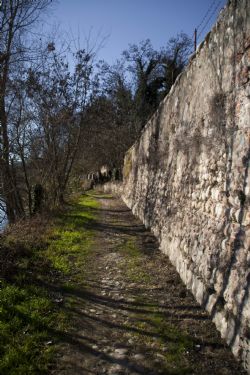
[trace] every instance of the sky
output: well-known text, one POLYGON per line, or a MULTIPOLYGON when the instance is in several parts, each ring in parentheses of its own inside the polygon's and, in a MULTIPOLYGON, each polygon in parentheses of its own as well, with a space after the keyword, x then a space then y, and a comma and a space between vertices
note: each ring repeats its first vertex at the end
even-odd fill
POLYGON ((59 0, 56 4, 49 21, 51 24, 56 22, 62 29, 75 35, 79 35, 82 42, 90 36, 90 43, 95 44, 102 44, 102 48, 98 50, 98 58, 106 61, 110 64, 114 63, 120 56, 123 50, 127 49, 129 44, 136 44, 148 38, 150 39, 155 49, 165 46, 170 37, 182 31, 192 36, 195 28, 201 23, 205 16, 204 22, 198 30, 198 35, 208 20, 208 24, 199 39, 201 40, 211 28, 215 22, 219 11, 226 3, 226 0, 59 0))

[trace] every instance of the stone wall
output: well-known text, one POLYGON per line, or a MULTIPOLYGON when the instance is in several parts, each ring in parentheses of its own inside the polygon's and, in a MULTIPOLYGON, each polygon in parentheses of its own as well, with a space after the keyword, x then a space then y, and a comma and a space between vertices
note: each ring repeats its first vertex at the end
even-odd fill
POLYGON ((108 182, 102 185, 100 188, 104 193, 112 193, 112 194, 117 196, 120 197, 122 196, 123 188, 122 182, 120 181, 111 181, 113 182, 108 182))
POLYGON ((145 127, 140 138, 126 154, 124 166, 123 200, 142 221, 149 227, 159 239, 161 250, 166 253, 180 274, 184 282, 201 304, 210 312, 217 327, 232 349, 234 354, 243 361, 244 366, 250 371, 249 341, 250 337, 250 300, 249 296, 250 232, 249 146, 250 140, 250 0, 232 0, 221 13, 217 22, 183 72, 157 111, 145 127))

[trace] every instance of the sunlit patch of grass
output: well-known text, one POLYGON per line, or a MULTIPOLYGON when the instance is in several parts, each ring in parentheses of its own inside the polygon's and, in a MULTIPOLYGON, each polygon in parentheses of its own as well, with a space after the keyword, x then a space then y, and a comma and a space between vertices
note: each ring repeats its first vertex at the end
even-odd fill
POLYGON ((96 196, 97 195, 89 193, 80 197, 79 202, 79 204, 86 208, 93 208, 98 209, 100 207, 100 203, 96 200, 96 197, 100 197, 100 195, 96 196))
POLYGON ((46 254, 52 263, 55 269, 61 270, 64 274, 69 274, 75 264, 76 260, 80 260, 88 254, 90 249, 93 242, 93 234, 91 230, 86 230, 81 232, 80 230, 69 231, 62 228, 60 229, 56 228, 57 235, 57 239, 52 241, 48 247, 46 254))
MULTIPOLYGON (((23 236, 20 243, 20 237, 16 229, 5 238, 5 246, 16 248, 16 255, 20 254, 14 265, 15 271, 8 282, 0 279, 0 374, 17 375, 49 374, 49 366, 53 361, 57 346, 56 345, 69 327, 70 317, 64 307, 71 305, 70 297, 66 296, 62 303, 57 302, 51 287, 55 282, 59 285, 65 283, 65 275, 68 275, 68 288, 73 287, 75 282, 83 279, 83 270, 94 240, 94 232, 90 225, 96 218, 96 209, 100 206, 93 197, 85 195, 71 205, 68 211, 58 213, 51 223, 50 231, 44 224, 41 231, 36 223, 36 231, 35 242, 30 232, 29 237, 23 236), (20 247, 22 251, 18 252, 20 247)), ((64 287, 60 286, 59 290, 64 294, 64 287)))
POLYGON ((52 232, 51 235, 52 240, 48 247, 46 254, 50 260, 54 268, 62 272, 66 275, 70 274, 73 269, 84 266, 86 262, 86 258, 90 251, 93 242, 94 234, 93 229, 90 229, 90 225, 96 218, 96 214, 95 210, 99 208, 100 205, 92 195, 84 195, 79 198, 78 201, 73 203, 69 211, 60 215, 52 232))

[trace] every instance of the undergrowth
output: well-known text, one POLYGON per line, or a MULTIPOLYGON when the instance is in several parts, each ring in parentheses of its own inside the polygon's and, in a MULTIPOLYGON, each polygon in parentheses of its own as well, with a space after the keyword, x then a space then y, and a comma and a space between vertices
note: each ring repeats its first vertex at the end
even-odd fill
POLYGON ((56 352, 56 345, 66 333, 70 325, 70 317, 67 311, 67 301, 63 295, 63 284, 72 285, 76 281, 81 281, 83 277, 82 271, 84 267, 93 242, 94 234, 90 227, 91 222, 95 221, 96 211, 99 205, 95 198, 89 195, 85 195, 71 203, 66 211, 56 214, 54 218, 35 218, 29 222, 24 222, 7 230, 3 237, 0 252, 7 255, 0 258, 0 374, 5 375, 25 375, 48 374, 51 365, 56 352))

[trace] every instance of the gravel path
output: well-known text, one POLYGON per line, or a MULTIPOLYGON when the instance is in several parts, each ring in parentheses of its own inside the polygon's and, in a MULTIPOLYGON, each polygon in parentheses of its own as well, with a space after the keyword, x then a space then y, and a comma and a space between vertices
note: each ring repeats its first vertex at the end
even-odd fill
POLYGON ((73 289, 63 295, 68 301, 74 329, 67 333, 67 340, 61 343, 56 368, 51 373, 60 375, 87 374, 203 374, 225 375, 245 373, 235 360, 216 330, 205 311, 200 308, 182 283, 178 275, 166 257, 158 251, 157 241, 132 214, 121 201, 114 198, 105 199, 98 193, 96 197, 101 203, 101 208, 97 210, 97 219, 92 228, 95 232, 95 240, 92 251, 83 274, 83 280, 73 289))

